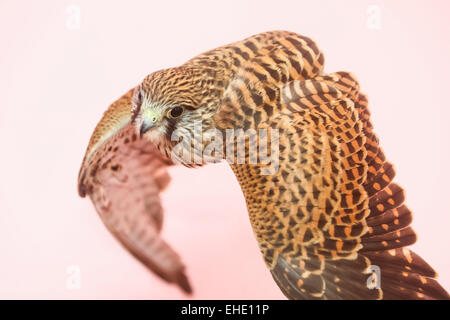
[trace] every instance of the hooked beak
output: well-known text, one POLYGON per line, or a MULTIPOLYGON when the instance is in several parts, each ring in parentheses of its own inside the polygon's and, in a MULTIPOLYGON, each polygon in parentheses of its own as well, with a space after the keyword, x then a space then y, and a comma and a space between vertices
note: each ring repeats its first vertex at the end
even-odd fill
POLYGON ((161 118, 159 116, 155 111, 150 109, 147 109, 143 112, 142 117, 143 121, 142 122, 139 133, 141 138, 146 132, 155 127, 159 126, 161 122, 161 118))
POLYGON ((147 123, 144 121, 141 126, 140 129, 140 137, 142 138, 143 135, 152 128, 158 125, 154 124, 151 124, 147 123))

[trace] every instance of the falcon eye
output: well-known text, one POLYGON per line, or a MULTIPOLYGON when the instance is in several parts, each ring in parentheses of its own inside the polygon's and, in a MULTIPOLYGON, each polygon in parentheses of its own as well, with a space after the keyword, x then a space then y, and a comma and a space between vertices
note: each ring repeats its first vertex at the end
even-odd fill
POLYGON ((177 118, 183 114, 184 108, 179 106, 177 106, 173 108, 169 111, 169 117, 172 118, 177 118))

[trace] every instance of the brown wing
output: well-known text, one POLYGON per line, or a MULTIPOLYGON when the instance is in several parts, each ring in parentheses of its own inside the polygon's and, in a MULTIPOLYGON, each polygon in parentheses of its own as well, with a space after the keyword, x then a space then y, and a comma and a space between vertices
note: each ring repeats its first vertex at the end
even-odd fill
POLYGON ((266 261, 276 282, 288 298, 299 299, 449 299, 449 294, 435 281, 436 273, 423 259, 405 247, 415 242, 416 237, 410 225, 412 218, 411 213, 404 203, 404 194, 402 188, 392 182, 395 173, 390 163, 386 162, 370 123, 366 97, 360 93, 357 81, 350 73, 341 72, 317 77, 310 80, 293 80, 281 88, 281 113, 274 117, 271 126, 280 129, 280 167, 276 174, 268 176, 259 175, 257 167, 244 166, 235 170, 245 192, 253 226, 266 261))
MULTIPOLYGON (((276 173, 267 175, 263 164, 231 164, 232 168, 240 183, 245 196, 252 226, 265 260, 276 282, 287 297, 295 299, 342 299, 449 298, 447 292, 436 282, 434 270, 418 256, 405 247, 415 242, 416 237, 410 226, 412 214, 404 204, 404 191, 393 182, 394 170, 391 164, 386 162, 370 123, 366 97, 360 93, 357 81, 348 73, 323 74, 324 56, 313 41, 303 36, 281 31, 266 33, 267 37, 255 36, 233 45, 234 64, 237 69, 226 91, 219 111, 215 116, 216 125, 221 129, 234 128, 279 130, 279 169, 276 173)), ((266 142, 260 138, 246 141, 247 147, 259 142, 259 153, 266 142)))
POLYGON ((185 267, 177 253, 160 237, 163 215, 159 194, 169 182, 170 178, 167 172, 167 166, 172 163, 164 158, 152 143, 140 139, 130 121, 130 104, 133 95, 131 90, 110 106, 97 126, 93 134, 79 174, 79 192, 82 197, 89 195, 99 215, 106 226, 117 239, 137 258, 152 271, 165 280, 179 285, 185 292, 190 293, 191 288, 184 272, 185 267))

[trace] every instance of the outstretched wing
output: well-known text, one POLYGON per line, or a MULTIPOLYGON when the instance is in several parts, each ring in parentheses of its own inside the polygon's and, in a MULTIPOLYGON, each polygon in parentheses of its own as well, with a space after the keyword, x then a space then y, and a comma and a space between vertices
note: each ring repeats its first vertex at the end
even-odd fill
POLYGON ((412 219, 411 212, 404 204, 405 197, 402 188, 392 181, 395 173, 391 164, 386 161, 370 122, 366 96, 360 93, 356 79, 350 73, 340 72, 304 80, 293 80, 280 89, 281 112, 273 118, 271 126, 280 129, 280 167, 276 174, 269 176, 246 173, 247 179, 242 179, 253 224, 263 253, 276 282, 287 297, 295 299, 448 299, 449 295, 436 280, 436 273, 425 261, 405 247, 416 242, 416 236, 410 225, 412 219), (265 186, 260 190, 252 187, 255 182, 265 186), (259 201, 255 197, 268 200, 259 201))
MULTIPOLYGON (((405 206, 403 189, 392 181, 395 173, 391 164, 386 161, 370 122, 366 97, 359 92, 359 85, 353 76, 344 72, 327 75, 323 72, 324 56, 312 40, 290 32, 266 32, 267 37, 255 36, 234 45, 237 70, 225 92, 221 107, 215 117, 219 129, 268 129, 268 135, 246 140, 246 164, 230 164, 245 194, 251 224, 265 260, 276 282, 287 297, 294 299, 412 299, 449 298, 448 293, 435 281, 436 273, 428 264, 406 247, 415 242, 416 237, 410 225, 412 218, 410 210, 405 206), (272 165, 256 164, 250 158, 250 147, 258 146, 259 157, 265 158, 266 150, 272 150, 272 165), (274 129, 278 130, 279 149, 277 144, 274 129), (250 48, 254 55, 245 54, 250 48), (278 148, 279 155, 273 154, 278 148)), ((231 147, 236 142, 231 139, 231 147)))
POLYGON ((191 288, 185 273, 185 267, 177 253, 160 237, 163 215, 159 194, 167 185, 171 181, 166 168, 172 163, 163 157, 152 143, 140 139, 131 123, 130 105, 132 100, 133 90, 131 90, 110 106, 97 126, 93 134, 79 173, 78 187, 80 196, 89 195, 101 219, 112 234, 137 258, 146 266, 166 281, 179 285, 183 291, 190 294, 191 288))

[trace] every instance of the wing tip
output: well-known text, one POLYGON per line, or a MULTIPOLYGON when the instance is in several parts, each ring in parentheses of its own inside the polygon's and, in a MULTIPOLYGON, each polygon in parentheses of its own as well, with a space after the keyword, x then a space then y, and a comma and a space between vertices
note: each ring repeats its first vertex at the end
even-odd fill
POLYGON ((185 294, 190 295, 192 295, 193 291, 193 290, 186 275, 185 275, 184 271, 181 271, 178 275, 178 276, 175 282, 185 294))

